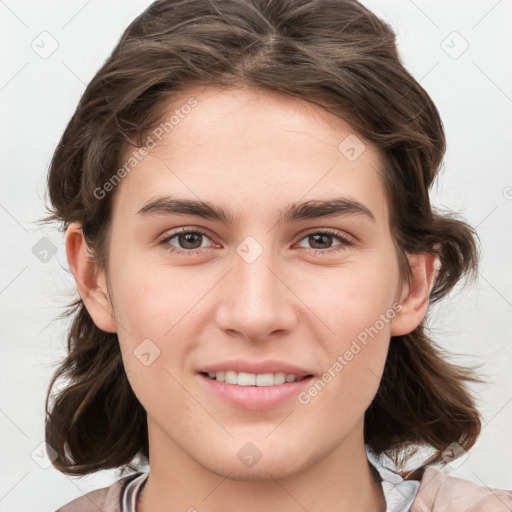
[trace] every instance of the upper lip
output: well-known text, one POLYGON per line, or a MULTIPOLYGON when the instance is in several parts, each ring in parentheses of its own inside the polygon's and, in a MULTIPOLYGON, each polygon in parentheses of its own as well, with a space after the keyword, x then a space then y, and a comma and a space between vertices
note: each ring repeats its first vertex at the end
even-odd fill
POLYGON ((211 373, 221 371, 229 371, 244 372, 256 374, 276 373, 281 372, 287 374, 294 374, 298 377, 301 377, 314 374, 306 369, 305 369, 287 362, 276 360, 254 361, 235 359, 234 360, 218 362, 200 368, 199 372, 211 373))

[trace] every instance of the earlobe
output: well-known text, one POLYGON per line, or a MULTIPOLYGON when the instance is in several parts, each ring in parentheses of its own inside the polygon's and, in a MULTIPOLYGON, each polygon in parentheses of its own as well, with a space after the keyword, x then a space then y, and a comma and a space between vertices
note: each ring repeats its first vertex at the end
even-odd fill
POLYGON ((98 328, 106 332, 117 332, 117 327, 115 321, 106 283, 105 272, 98 269, 96 261, 91 258, 87 244, 80 223, 71 223, 67 230, 65 242, 67 258, 70 269, 75 279, 79 293, 91 317, 98 328))
POLYGON ((391 324, 391 336, 405 335, 413 331, 424 319, 428 309, 430 293, 433 285, 436 273, 436 256, 428 253, 408 255, 409 264, 411 268, 411 278, 410 283, 405 285, 400 299, 401 309, 399 313, 393 320, 391 324))

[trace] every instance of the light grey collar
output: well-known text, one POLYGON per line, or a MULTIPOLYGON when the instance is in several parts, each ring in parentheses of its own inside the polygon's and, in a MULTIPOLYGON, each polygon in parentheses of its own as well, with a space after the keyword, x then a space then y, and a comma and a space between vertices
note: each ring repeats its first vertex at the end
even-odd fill
POLYGON ((386 502, 386 512, 408 512, 413 503, 419 488, 421 482, 414 480, 405 480, 398 474, 383 466, 376 455, 372 452, 370 448, 366 445, 366 451, 369 462, 378 472, 381 478, 381 483, 386 502))

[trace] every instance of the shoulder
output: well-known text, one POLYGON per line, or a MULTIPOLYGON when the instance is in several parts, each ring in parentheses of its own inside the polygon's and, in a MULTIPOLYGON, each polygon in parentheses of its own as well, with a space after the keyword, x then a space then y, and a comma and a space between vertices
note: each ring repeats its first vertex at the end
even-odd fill
POLYGON ((127 483, 137 477, 141 473, 135 473, 122 478, 118 480, 109 486, 92 491, 79 497, 56 510, 56 512, 121 512, 121 498, 122 492, 127 483))
POLYGON ((512 512, 512 491, 491 488, 479 485, 467 480, 451 476, 433 467, 427 467, 420 482, 420 486, 410 512, 512 512))

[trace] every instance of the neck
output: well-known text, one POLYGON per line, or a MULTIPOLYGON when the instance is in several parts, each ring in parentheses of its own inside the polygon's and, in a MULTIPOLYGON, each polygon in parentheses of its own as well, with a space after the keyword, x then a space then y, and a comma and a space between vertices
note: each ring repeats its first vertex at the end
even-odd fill
POLYGON ((164 432, 153 425, 149 430, 150 472, 138 501, 137 512, 155 512, 175 510, 210 512, 239 512, 242 503, 244 512, 259 512, 264 509, 276 512, 291 512, 300 511, 317 512, 365 510, 384 512, 386 507, 380 483, 376 481, 368 463, 361 429, 352 433, 325 457, 301 471, 285 478, 274 479, 269 472, 266 480, 234 480, 229 478, 229 469, 223 474, 216 474, 198 463, 174 443, 164 432))

